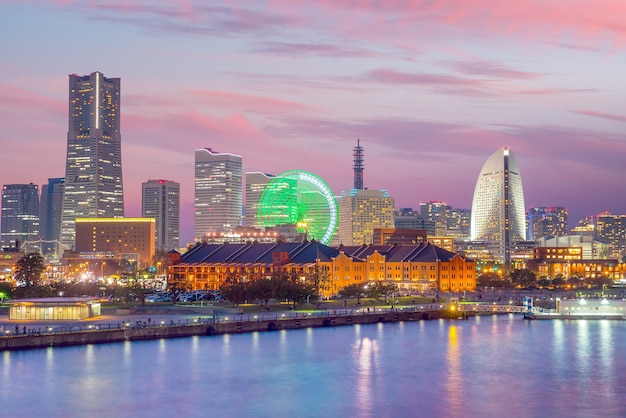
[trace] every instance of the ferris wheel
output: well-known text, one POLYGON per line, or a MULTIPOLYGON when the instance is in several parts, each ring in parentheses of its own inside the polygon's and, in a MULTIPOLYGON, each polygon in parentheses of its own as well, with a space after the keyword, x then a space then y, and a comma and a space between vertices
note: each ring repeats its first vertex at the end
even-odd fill
POLYGON ((300 170, 292 170, 280 174, 272 179, 265 187, 260 197, 257 212, 259 225, 263 227, 272 227, 280 225, 296 225, 298 232, 303 233, 310 239, 314 239, 326 245, 330 243, 336 231, 338 219, 338 213, 337 202, 333 192, 324 180, 312 173, 300 170))

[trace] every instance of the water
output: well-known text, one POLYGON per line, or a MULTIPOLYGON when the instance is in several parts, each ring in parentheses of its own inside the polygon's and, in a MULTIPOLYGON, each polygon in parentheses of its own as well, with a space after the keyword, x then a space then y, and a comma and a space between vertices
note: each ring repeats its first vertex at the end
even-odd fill
POLYGON ((134 417, 141 416, 168 417, 454 417, 625 417, 626 411, 626 321, 524 321, 518 315, 478 317, 465 321, 425 321, 297 330, 59 348, 1 353, 0 414, 10 412, 12 416, 134 417))

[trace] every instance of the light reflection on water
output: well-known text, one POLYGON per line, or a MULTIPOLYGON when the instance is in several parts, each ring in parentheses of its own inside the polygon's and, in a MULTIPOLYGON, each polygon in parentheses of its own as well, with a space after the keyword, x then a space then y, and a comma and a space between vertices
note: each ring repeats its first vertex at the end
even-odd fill
POLYGON ((626 403, 622 395, 626 382, 626 321, 524 321, 518 315, 476 317, 466 321, 427 321, 392 323, 175 339, 10 352, 1 355, 0 408, 17 416, 169 416, 308 417, 331 416, 386 417, 409 416, 442 417, 548 417, 626 416, 626 403))

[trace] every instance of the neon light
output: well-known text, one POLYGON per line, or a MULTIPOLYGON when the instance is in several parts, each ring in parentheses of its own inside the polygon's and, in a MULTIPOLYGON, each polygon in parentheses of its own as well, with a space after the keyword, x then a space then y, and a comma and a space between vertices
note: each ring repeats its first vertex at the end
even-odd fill
POLYGON ((330 243, 336 231, 338 215, 337 203, 334 194, 328 185, 319 177, 311 173, 298 170, 293 170, 281 174, 271 179, 264 189, 259 200, 258 209, 258 223, 263 227, 271 227, 279 225, 296 225, 300 233, 305 231, 308 239, 315 239, 326 245, 330 243))

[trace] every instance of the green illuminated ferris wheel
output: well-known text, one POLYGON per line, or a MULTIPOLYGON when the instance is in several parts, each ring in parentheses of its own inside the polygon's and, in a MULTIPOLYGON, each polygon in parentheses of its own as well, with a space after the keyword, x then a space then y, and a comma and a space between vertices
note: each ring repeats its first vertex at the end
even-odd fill
POLYGON ((261 227, 273 227, 279 225, 296 225, 298 233, 305 233, 309 239, 314 239, 324 244, 329 244, 334 236, 337 225, 338 217, 337 202, 333 192, 324 180, 312 173, 299 170, 293 170, 282 173, 273 178, 264 188, 258 203, 258 221, 261 227))

